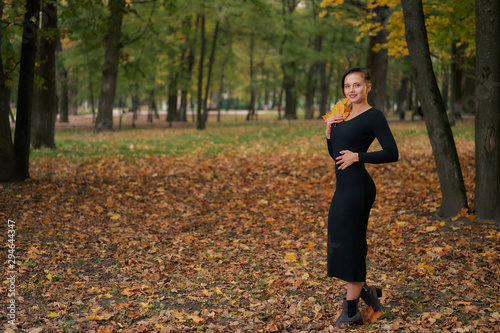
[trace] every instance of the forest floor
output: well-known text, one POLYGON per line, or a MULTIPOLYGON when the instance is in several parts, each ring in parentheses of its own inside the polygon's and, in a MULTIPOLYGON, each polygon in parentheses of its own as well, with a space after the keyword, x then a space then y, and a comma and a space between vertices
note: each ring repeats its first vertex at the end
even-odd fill
MULTIPOLYGON (((326 229, 328 209, 335 185, 332 162, 326 150, 322 123, 275 122, 236 126, 209 128, 202 133, 193 129, 170 129, 128 130, 105 133, 65 130, 57 134, 58 149, 33 152, 30 165, 31 179, 21 184, 0 185, 0 231, 2 272, 0 320, 0 331, 14 332, 334 332, 333 323, 340 312, 345 283, 326 277, 326 229), (15 251, 8 252, 10 240, 14 241, 15 251), (14 314, 15 325, 8 324, 14 314)), ((400 149, 400 162, 384 165, 366 165, 377 186, 377 198, 371 213, 368 234, 368 282, 383 287, 384 312, 375 313, 360 301, 365 324, 348 330, 363 332, 498 332, 500 313, 499 225, 489 221, 479 221, 467 210, 450 219, 439 218, 440 195, 438 179, 424 124, 420 122, 390 122, 400 149)), ((474 135, 471 122, 463 122, 454 128, 469 201, 473 209, 474 170, 474 135)))

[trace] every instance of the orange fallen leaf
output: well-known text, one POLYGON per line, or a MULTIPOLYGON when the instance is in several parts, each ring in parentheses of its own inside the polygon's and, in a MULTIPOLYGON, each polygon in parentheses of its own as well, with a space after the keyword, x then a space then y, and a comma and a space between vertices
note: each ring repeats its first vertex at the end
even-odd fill
POLYGON ((363 319, 364 319, 365 323, 369 324, 372 323, 376 322, 378 319, 383 313, 382 311, 374 311, 374 309, 370 305, 366 310, 366 312, 363 319))
POLYGON ((136 294, 137 292, 138 287, 127 287, 123 291, 119 292, 123 295, 130 297, 136 294))
POLYGON ((88 320, 103 321, 108 320, 113 317, 113 314, 109 315, 99 315, 96 313, 94 313, 90 315, 85 317, 88 320))
POLYGON ((195 315, 188 315, 187 318, 188 319, 192 320, 193 324, 198 325, 203 325, 206 321, 207 320, 199 316, 195 315))

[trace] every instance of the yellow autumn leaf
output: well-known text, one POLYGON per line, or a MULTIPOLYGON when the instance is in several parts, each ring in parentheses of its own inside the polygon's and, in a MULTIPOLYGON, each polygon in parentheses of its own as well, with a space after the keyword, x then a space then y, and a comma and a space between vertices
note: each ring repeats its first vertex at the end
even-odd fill
POLYGON ((314 247, 314 243, 313 243, 310 241, 308 241, 304 246, 307 248, 312 248, 314 247))
POLYGON ((109 320, 109 319, 114 316, 112 314, 108 316, 103 315, 99 315, 96 313, 94 313, 90 315, 85 317, 88 320, 102 321, 109 320))
POLYGON ((297 259, 296 255, 293 253, 288 253, 286 254, 286 258, 288 261, 292 261, 295 262, 297 259))
POLYGON ((146 309, 146 311, 154 306, 154 305, 148 302, 140 302, 140 304, 145 311, 146 309))
POLYGON ((115 220, 119 219, 121 216, 120 214, 114 214, 112 215, 111 215, 110 219, 115 220))
POLYGON ((59 314, 56 312, 52 312, 46 316, 48 317, 46 318, 53 318, 57 316, 59 314))
POLYGON ((119 292, 123 295, 130 297, 136 294, 137 292, 136 293, 137 288, 136 287, 132 287, 130 288, 129 287, 125 288, 123 291, 119 292))
POLYGON ((239 245, 242 250, 249 251, 250 249, 250 248, 248 245, 244 244, 239 244, 239 245))
POLYGON ((336 115, 342 114, 343 118, 341 121, 346 119, 348 117, 349 113, 351 110, 351 105, 350 101, 346 98, 342 99, 344 100, 340 100, 331 108, 330 112, 322 116, 326 123, 327 119, 336 115))

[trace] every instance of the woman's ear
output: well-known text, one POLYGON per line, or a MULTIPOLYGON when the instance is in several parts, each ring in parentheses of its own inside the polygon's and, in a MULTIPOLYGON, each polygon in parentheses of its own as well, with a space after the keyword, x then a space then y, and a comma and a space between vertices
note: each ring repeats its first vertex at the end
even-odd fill
POLYGON ((370 84, 369 83, 366 87, 366 93, 369 93, 371 90, 372 85, 370 84))

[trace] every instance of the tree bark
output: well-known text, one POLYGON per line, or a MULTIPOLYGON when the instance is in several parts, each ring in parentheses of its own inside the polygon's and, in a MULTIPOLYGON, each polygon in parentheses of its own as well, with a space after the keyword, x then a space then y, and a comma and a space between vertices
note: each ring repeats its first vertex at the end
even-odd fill
POLYGON ((305 114, 305 119, 313 119, 314 113, 314 108, 313 104, 314 104, 315 81, 315 75, 317 71, 317 64, 313 63, 310 67, 306 79, 305 104, 304 106, 305 114))
POLYGON ((205 16, 201 14, 200 20, 201 18, 200 41, 200 53, 198 74, 197 95, 197 129, 202 130, 206 128, 206 123, 202 114, 203 100, 202 101, 203 94, 202 90, 203 86, 203 73, 205 50, 206 37, 205 36, 205 16))
POLYGON ((458 48, 455 41, 452 45, 451 81, 451 93, 450 114, 451 122, 453 123, 457 120, 461 120, 462 118, 461 111, 462 113, 462 94, 463 60, 463 46, 458 48))
POLYGON ((55 1, 49 1, 42 9, 42 14, 45 19, 42 21, 47 24, 41 28, 46 32, 53 37, 46 37, 43 33, 40 39, 40 44, 38 55, 38 76, 42 78, 42 85, 35 85, 35 93, 37 97, 37 102, 32 114, 32 146, 37 149, 42 148, 55 148, 55 126, 58 108, 57 103, 56 68, 56 39, 55 35, 57 28, 57 10, 55 1))
POLYGON ((249 63, 250 85, 250 102, 248 112, 246 119, 248 121, 254 118, 255 114, 255 98, 256 94, 255 89, 255 77, 254 54, 254 41, 255 37, 254 34, 251 34, 250 39, 250 50, 249 59, 250 63, 249 63))
POLYGON ((203 104, 203 116, 205 125, 208 119, 208 106, 207 108, 208 99, 210 88, 210 84, 213 66, 215 57, 215 53, 217 42, 218 33, 219 29, 220 21, 217 21, 215 28, 212 44, 211 52, 210 54, 208 72, 207 76, 207 80, 205 90, 205 96, 203 104))
POLYGON ((108 24, 108 31, 106 37, 106 44, 104 64, 102 74, 102 79, 98 113, 96 123, 96 131, 109 131, 113 130, 113 106, 115 98, 117 77, 118 76, 119 56, 122 47, 121 38, 121 30, 125 7, 126 3, 125 0, 109 0, 108 6, 110 13, 108 24))
POLYGON ((172 121, 176 121, 179 117, 177 107, 177 102, 178 74, 176 73, 172 74, 170 80, 168 88, 167 113, 167 117, 166 121, 170 123, 171 126, 172 121))
POLYGON ((35 65, 37 49, 38 19, 32 21, 33 18, 38 18, 41 3, 37 0, 26 0, 26 12, 24 16, 19 77, 17 107, 16 128, 15 126, 14 143, 15 165, 14 176, 9 180, 14 181, 22 181, 29 178, 29 160, 31 129, 31 120, 33 104, 33 91, 35 71, 35 65))
MULTIPOLYGON (((60 116, 59 117, 59 122, 64 123, 69 123, 69 95, 68 70, 62 61, 56 63, 57 78, 60 83, 60 99, 58 104, 60 116)), ((56 38, 56 58, 60 57, 62 50, 62 45, 61 40, 59 34, 56 38)))
MULTIPOLYGON (((71 78, 68 82, 69 87, 68 88, 68 111, 70 115, 78 115, 78 103, 76 97, 78 93, 78 78, 71 78)), ((92 92, 92 91, 91 84, 89 88, 91 92, 92 92)))
POLYGON ((375 52, 373 49, 377 44, 386 44, 388 32, 385 28, 390 16, 390 9, 386 6, 379 6, 374 9, 375 16, 373 18, 374 23, 382 25, 383 29, 377 32, 375 36, 370 36, 369 42, 369 46, 367 63, 367 67, 371 72, 373 79, 372 89, 368 98, 370 104, 379 109, 384 111, 386 108, 386 86, 388 63, 388 56, 386 48, 375 52))
POLYGON ((69 123, 69 93, 68 74, 68 70, 62 66, 61 66, 59 75, 59 79, 61 83, 60 94, 61 97, 59 105, 60 115, 59 122, 64 123, 69 123))
POLYGON ((479 219, 494 219, 500 222, 500 113, 498 109, 500 101, 500 47, 498 37, 500 33, 500 3, 496 0, 476 0, 476 90, 475 94, 476 116, 475 132, 476 154, 476 177, 475 200, 475 211, 479 219))
POLYGON ((401 120, 405 120, 405 113, 407 109, 407 102, 409 93, 408 92, 408 88, 409 78, 405 76, 401 78, 400 87, 397 94, 397 112, 399 115, 399 119, 401 120))
MULTIPOLYGON (((296 79, 296 62, 292 59, 282 59, 283 81, 283 87, 285 94, 285 113, 284 118, 289 119, 297 119, 296 100, 295 77, 296 79)), ((284 36, 280 50, 280 56, 284 58, 284 48, 286 44, 292 42, 293 35, 288 33, 294 29, 290 17, 294 11, 299 1, 293 0, 282 0, 282 8, 285 30, 287 31, 284 36)))
MULTIPOLYGON (((14 177, 15 164, 14 145, 13 147, 11 128, 9 119, 10 109, 10 90, 6 85, 6 80, 4 72, 2 54, 0 53, 0 182, 10 181, 14 177)), ((0 1, 0 17, 3 17, 3 1, 0 1)), ((3 38, 2 33, 2 29, 0 29, 0 50, 2 49, 2 44, 3 38)))
MULTIPOLYGON (((192 42, 190 37, 191 27, 191 20, 188 16, 182 23, 184 33, 186 37, 185 48, 183 55, 183 60, 181 72, 181 78, 180 82, 181 86, 181 99, 179 113, 179 121, 187 121, 188 90, 190 90, 191 83, 192 77, 192 72, 194 65, 194 54, 193 49, 196 44, 196 33, 192 42)), ((199 24, 199 18, 197 18, 195 26, 195 33, 199 24)))
POLYGON ((405 35, 408 46, 417 92, 423 108, 424 118, 438 172, 441 187, 442 203, 440 214, 444 217, 451 217, 457 215, 463 208, 468 208, 464 183, 456 148, 447 115, 434 73, 431 61, 422 5, 422 0, 402 0, 405 25, 405 35))

